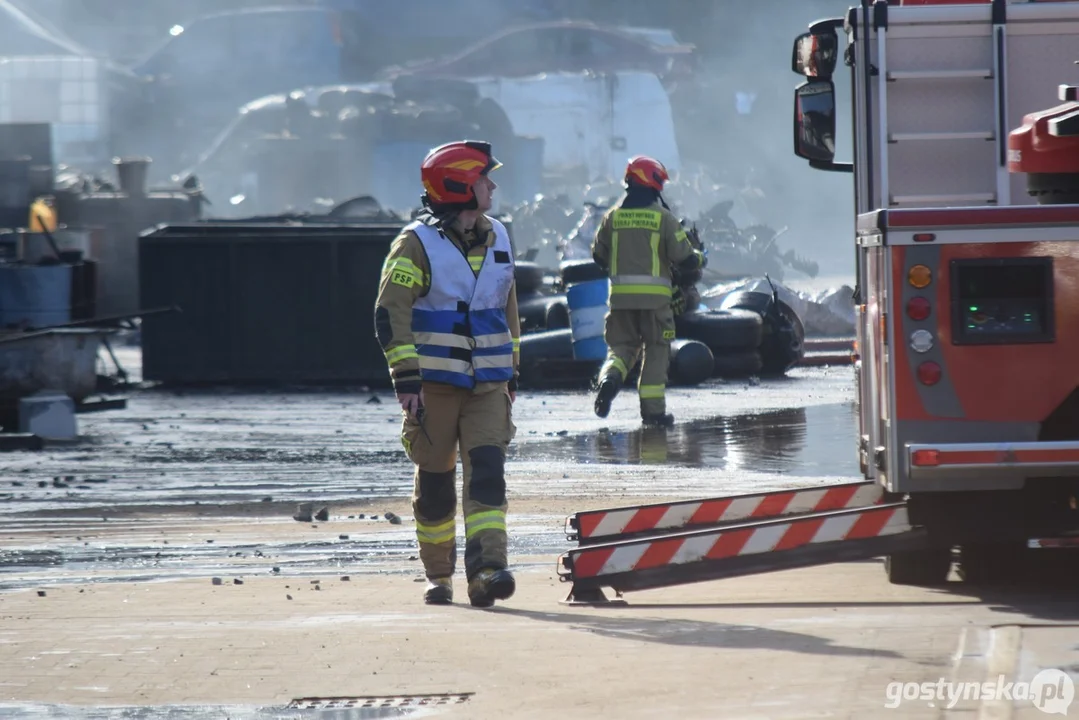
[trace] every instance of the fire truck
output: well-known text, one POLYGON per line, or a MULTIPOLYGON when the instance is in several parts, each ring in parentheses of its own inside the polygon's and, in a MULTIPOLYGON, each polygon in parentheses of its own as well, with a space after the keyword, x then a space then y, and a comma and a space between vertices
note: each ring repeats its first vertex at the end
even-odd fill
POLYGON ((564 603, 622 603, 625 592, 791 568, 883 557, 888 580, 895 584, 938 585, 948 580, 954 563, 961 580, 977 583, 1021 582, 1050 555, 1074 574, 1079 536, 1079 112, 1076 87, 1061 83, 1079 74, 1079 2, 995 0, 976 2, 862 0, 842 16, 816 21, 792 44, 791 69, 804 79, 794 92, 793 153, 816 169, 853 175, 857 335, 853 359, 858 415, 855 447, 863 479, 845 484, 581 512, 566 519, 567 536, 578 545, 559 558, 558 575, 573 585, 564 603), (851 162, 836 161, 836 81, 850 84, 851 162))

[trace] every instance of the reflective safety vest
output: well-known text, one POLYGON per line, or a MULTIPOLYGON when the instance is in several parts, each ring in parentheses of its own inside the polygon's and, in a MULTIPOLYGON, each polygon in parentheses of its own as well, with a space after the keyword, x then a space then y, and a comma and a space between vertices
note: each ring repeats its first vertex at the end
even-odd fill
POLYGON ((487 250, 478 274, 474 272, 468 258, 456 244, 435 228, 417 221, 407 226, 419 239, 425 250, 431 271, 429 291, 413 305, 411 326, 418 355, 422 379, 472 389, 479 382, 505 382, 513 379, 513 344, 505 310, 514 278, 514 263, 511 246, 505 227, 498 220, 491 219, 496 241, 487 250))
POLYGON ((672 297, 671 273, 666 264, 661 262, 661 228, 663 215, 660 211, 649 209, 626 209, 618 208, 611 216, 611 241, 609 275, 613 308, 617 296, 632 295, 658 296, 667 299, 672 297))

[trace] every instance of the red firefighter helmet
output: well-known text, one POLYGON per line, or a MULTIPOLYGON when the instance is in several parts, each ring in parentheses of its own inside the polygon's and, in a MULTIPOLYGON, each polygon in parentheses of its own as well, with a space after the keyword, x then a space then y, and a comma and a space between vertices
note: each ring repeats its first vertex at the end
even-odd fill
POLYGON ((490 143, 478 141, 459 141, 445 144, 431 150, 425 158, 421 166, 421 179, 429 202, 438 206, 471 206, 477 201, 472 187, 480 177, 502 165, 493 155, 490 143))
POLYGON ((638 156, 631 158, 626 168, 625 180, 627 184, 631 183, 651 188, 658 192, 663 190, 664 183, 669 180, 669 175, 664 165, 657 160, 646 156, 638 156))

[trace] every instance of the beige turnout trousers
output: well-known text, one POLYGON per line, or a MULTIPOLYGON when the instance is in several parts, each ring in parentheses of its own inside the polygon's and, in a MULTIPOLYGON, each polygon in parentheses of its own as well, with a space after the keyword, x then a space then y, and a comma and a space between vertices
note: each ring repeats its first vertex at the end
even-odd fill
POLYGON ((409 459, 416 465, 413 504, 421 560, 428 578, 447 578, 455 573, 457 554, 456 531, 456 465, 459 450, 463 470, 462 499, 465 527, 465 572, 469 582, 482 568, 507 569, 505 453, 516 432, 512 419, 512 405, 506 384, 486 385, 475 391, 439 383, 424 382, 425 415, 423 426, 406 414, 402 429, 402 441, 409 459))
POLYGON ((670 347, 675 335, 675 325, 673 311, 669 304, 655 309, 610 309, 605 322, 605 340, 608 346, 608 357, 600 373, 600 379, 617 376, 621 383, 636 363, 643 347, 643 361, 638 382, 638 391, 642 416, 659 415, 666 413, 665 395, 670 357, 670 347))

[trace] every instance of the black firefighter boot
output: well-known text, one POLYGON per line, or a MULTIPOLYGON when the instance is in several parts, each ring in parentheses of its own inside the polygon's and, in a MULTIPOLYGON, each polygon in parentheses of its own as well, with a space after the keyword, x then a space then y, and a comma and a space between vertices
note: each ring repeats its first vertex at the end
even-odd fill
POLYGON ((619 392, 621 388, 621 383, 618 377, 613 375, 608 375, 600 382, 594 404, 594 410, 596 415, 601 418, 606 418, 609 414, 612 402, 619 392))
POLYGON ((509 598, 514 594, 516 586, 514 577, 508 570, 486 568, 479 571, 475 577, 469 582, 468 589, 470 604, 474 607, 491 607, 496 600, 504 600, 509 598))
POLYGON ((642 420, 644 425, 648 427, 658 427, 669 428, 674 426, 674 418, 672 414, 668 413, 658 413, 646 414, 642 411, 642 420))
POLYGON ((452 578, 429 578, 424 594, 424 600, 426 604, 441 605, 452 604, 453 600, 453 589, 452 578))

